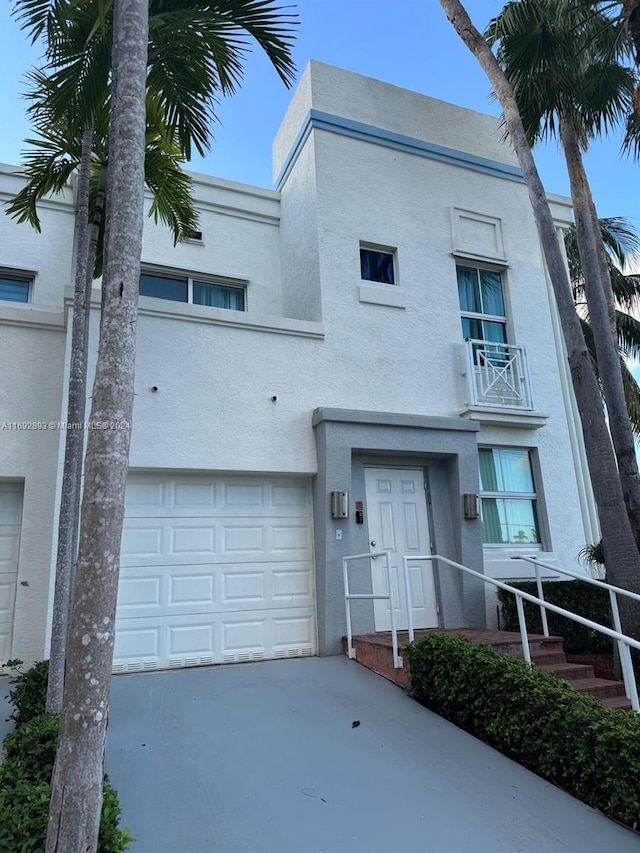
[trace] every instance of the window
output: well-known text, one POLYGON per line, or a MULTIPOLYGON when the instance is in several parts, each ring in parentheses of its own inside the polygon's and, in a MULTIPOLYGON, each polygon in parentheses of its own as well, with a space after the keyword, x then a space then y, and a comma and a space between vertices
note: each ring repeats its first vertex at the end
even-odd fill
POLYGON ((209 281, 196 280, 189 277, 174 276, 151 273, 141 273, 139 289, 140 295, 180 302, 239 311, 246 311, 245 288, 209 281))
POLYGON ((531 452, 525 449, 481 448, 479 452, 481 503, 481 515, 483 542, 487 544, 531 544, 540 542, 539 528, 537 514, 537 498, 531 462, 531 452))
POLYGON ((394 261, 394 256, 393 252, 361 247, 360 252, 361 278, 364 280, 393 285, 395 284, 394 261))
POLYGON ((0 300, 24 303, 29 302, 30 288, 33 281, 31 277, 8 271, 0 271, 0 300))
POLYGON ((507 340, 506 331, 506 317, 501 272, 471 267, 457 266, 457 275, 459 299, 462 321, 463 337, 468 338, 505 344, 507 340))

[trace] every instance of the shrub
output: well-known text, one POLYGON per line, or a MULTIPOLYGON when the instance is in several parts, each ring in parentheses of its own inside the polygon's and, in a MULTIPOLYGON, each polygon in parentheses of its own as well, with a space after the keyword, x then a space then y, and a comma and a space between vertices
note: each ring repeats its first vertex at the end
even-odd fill
MULTIPOLYGON (((607 627, 612 627, 612 620, 608 591, 578 580, 543 582, 545 600, 607 627)), ((547 610, 547 616, 550 634, 564 637, 566 652, 572 654, 608 653, 612 651, 613 643, 612 639, 594 630, 547 610)), ((519 626, 514 595, 506 590, 497 590, 501 609, 501 629, 507 631, 519 631, 519 626)), ((539 606, 525 601, 524 606, 527 625, 530 632, 542 634, 542 624, 539 606)), ((536 582, 510 582, 510 585, 534 596, 538 596, 536 582)))
POLYGON ((40 661, 25 671, 21 669, 22 661, 16 659, 8 661, 4 668, 10 671, 13 676, 10 681, 12 688, 9 692, 8 697, 14 709, 9 719, 14 721, 16 727, 20 727, 31 719, 45 712, 48 671, 48 661, 40 661))
MULTIPOLYGON (((44 713, 47 667, 40 663, 25 672, 20 671, 11 683, 16 685, 9 695, 15 709, 10 718, 16 721, 17 728, 6 736, 4 742, 5 759, 0 766, 0 853, 42 853, 45 844, 50 796, 50 783, 57 745, 59 724, 57 718, 44 713), (39 714, 34 713, 38 707, 43 709, 39 714)), ((104 779, 103 800, 97 853, 122 853, 127 850, 132 840, 129 830, 118 827, 121 813, 117 794, 106 775, 104 779)), ((18 662, 11 662, 12 668, 16 668, 18 662)))
POLYGON ((7 735, 4 741, 5 762, 0 768, 0 775, 5 769, 5 765, 10 762, 13 766, 12 775, 23 777, 33 782, 50 782, 55 758, 58 735, 58 719, 45 713, 33 718, 19 728, 7 735))
POLYGON ((635 829, 640 823, 640 718, 634 714, 610 710, 594 697, 577 692, 568 684, 541 670, 530 670, 523 661, 498 653, 490 646, 475 646, 466 639, 442 634, 433 634, 407 647, 412 695, 420 702, 491 745, 539 775, 563 788, 586 803, 635 829))

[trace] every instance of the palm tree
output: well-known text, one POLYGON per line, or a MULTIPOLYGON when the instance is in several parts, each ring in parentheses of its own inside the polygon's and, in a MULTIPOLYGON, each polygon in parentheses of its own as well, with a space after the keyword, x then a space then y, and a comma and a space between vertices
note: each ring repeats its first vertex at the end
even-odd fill
MULTIPOLYGON (((107 217, 105 226, 103 292, 99 351, 92 397, 91 422, 131 424, 138 280, 141 254, 145 104, 150 100, 162 115, 163 126, 177 139, 180 155, 188 157, 192 142, 200 152, 211 144, 210 126, 217 92, 232 93, 241 80, 242 60, 252 38, 262 46, 285 83, 293 81, 291 18, 270 0, 150 0, 89 0, 81 5, 67 0, 19 0, 23 25, 36 37, 47 32, 47 75, 51 83, 46 105, 56 124, 71 115, 74 127, 92 128, 103 104, 111 99, 110 164, 107 174, 107 217), (116 208, 118 217, 108 216, 116 208)), ((121 538, 130 437, 128 429, 90 430, 85 461, 85 479, 74 594, 69 633, 59 747, 54 770, 47 853, 94 851, 99 816, 121 538)))
MULTIPOLYGON (((26 140, 30 146, 23 173, 28 182, 7 206, 7 213, 22 222, 28 222, 39 231, 38 203, 45 196, 61 192, 77 169, 78 179, 75 238, 76 244, 76 262, 67 415, 67 423, 83 424, 85 420, 90 304, 92 280, 102 274, 103 216, 108 158, 108 110, 105 106, 92 127, 86 126, 74 132, 71 120, 57 124, 48 106, 49 80, 41 71, 31 74, 32 83, 30 112, 38 138, 26 140)), ((47 712, 57 714, 61 712, 66 643, 74 561, 77 547, 84 439, 84 429, 67 429, 65 433, 65 451, 59 515, 54 598, 47 700, 47 712)), ((191 179, 181 169, 182 158, 176 141, 162 124, 162 115, 148 98, 145 158, 145 181, 153 196, 149 214, 170 226, 176 242, 195 229, 198 219, 191 197, 191 179)))
MULTIPOLYGON (((287 86, 293 81, 293 65, 290 54, 292 16, 283 14, 272 0, 219 0, 213 3, 196 0, 151 0, 147 84, 147 119, 153 131, 147 141, 147 180, 155 196, 151 212, 171 225, 176 239, 195 227, 194 211, 187 209, 188 178, 172 164, 190 156, 192 145, 202 154, 211 144, 217 92, 233 94, 242 79, 242 62, 252 37, 264 50, 287 86)), ((113 0, 92 0, 82 6, 58 0, 16 0, 15 13, 33 40, 46 33, 46 71, 34 75, 36 94, 32 114, 40 118, 40 131, 46 142, 45 150, 32 156, 27 168, 30 183, 13 203, 14 213, 38 227, 36 203, 45 193, 58 190, 76 165, 80 165, 78 204, 77 257, 68 408, 68 421, 83 423, 86 397, 86 360, 91 281, 95 262, 86 254, 90 245, 97 247, 96 275, 101 269, 102 228, 93 227, 93 241, 86 237, 90 162, 90 140, 104 150, 110 94, 110 55, 113 32, 113 0), (48 126, 59 128, 57 140, 48 139, 48 126), (68 151, 74 137, 75 153, 68 151)), ((77 549, 84 433, 72 430, 67 432, 60 515, 47 709, 55 714, 61 710, 67 626, 72 586, 73 563, 77 549)), ((101 192, 95 195, 98 219, 106 188, 106 151, 101 151, 101 192)))
MULTIPOLYGON (((545 191, 537 171, 513 89, 486 41, 474 25, 459 0, 440 0, 441 5, 457 33, 477 59, 490 81, 494 92, 502 107, 506 128, 524 176, 555 297, 563 332, 575 395, 582 423, 585 446, 607 561, 609 579, 614 584, 640 593, 640 556, 625 507, 621 485, 600 399, 600 393, 592 368, 574 303, 570 284, 545 191)), ((623 629, 633 636, 640 636, 638 615, 625 599, 621 613, 623 629)))
POLYGON ((530 146, 543 138, 557 134, 561 140, 569 174, 575 218, 576 240, 581 259, 584 289, 588 305, 599 373, 626 506, 636 541, 640 547, 640 480, 633 433, 626 406, 624 382, 620 366, 614 301, 608 265, 597 216, 583 162, 583 154, 592 138, 599 136, 616 123, 627 119, 632 107, 635 79, 632 70, 622 62, 626 49, 622 25, 595 8, 569 0, 512 0, 490 24, 485 35, 491 47, 497 44, 497 59, 512 84, 530 146))
MULTIPOLYGON (((637 313, 640 306, 640 274, 625 274, 623 270, 631 257, 640 250, 640 237, 628 221, 622 218, 606 218, 600 220, 601 235, 606 249, 616 308, 616 324, 627 411, 636 437, 640 437, 640 387, 628 366, 628 359, 640 358, 640 322, 632 312, 637 313)), ((597 357, 587 308, 584 298, 584 284, 582 267, 578 250, 574 225, 565 233, 565 246, 574 296, 583 327, 583 331, 594 369, 598 378, 597 357)))
MULTIPOLYGON (((124 487, 128 464, 130 429, 95 429, 88 436, 79 552, 75 584, 75 606, 72 610, 65 677, 65 695, 52 782, 46 853, 84 853, 96 851, 102 799, 103 768, 113 645, 124 487)), ((101 333, 90 417, 92 422, 132 421, 137 300, 143 226, 148 0, 116 0, 115 10, 113 66, 115 79, 112 101, 110 133, 109 207, 118 214, 108 219, 106 240, 101 333)))

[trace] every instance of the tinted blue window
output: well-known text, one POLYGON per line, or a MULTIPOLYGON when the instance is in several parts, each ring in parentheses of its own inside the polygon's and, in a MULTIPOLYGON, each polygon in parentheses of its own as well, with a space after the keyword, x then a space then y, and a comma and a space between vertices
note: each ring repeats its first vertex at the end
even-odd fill
POLYGON ((29 293, 30 281, 26 279, 15 278, 10 276, 0 275, 0 300, 12 301, 16 302, 27 303, 29 298, 29 293))
POLYGON ((157 298, 187 303, 188 299, 188 290, 187 281, 184 279, 173 278, 143 273, 140 277, 139 291, 141 296, 149 296, 157 298))

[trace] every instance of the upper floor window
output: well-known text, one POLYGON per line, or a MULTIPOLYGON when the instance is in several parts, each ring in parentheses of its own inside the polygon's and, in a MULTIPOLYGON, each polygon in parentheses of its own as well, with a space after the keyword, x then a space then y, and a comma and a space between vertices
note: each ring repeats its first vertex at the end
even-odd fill
POLYGON ((532 468, 531 451, 523 448, 480 448, 479 457, 481 500, 481 514, 483 542, 489 544, 531 544, 540 542, 537 506, 537 496, 532 468))
POLYGON ((394 265, 394 253, 391 251, 360 246, 360 255, 361 277, 363 280, 394 285, 396 281, 394 265))
POLYGON ((23 274, 0 270, 0 300, 24 303, 28 303, 33 278, 23 274))
POLYGON ((214 281, 204 281, 185 276, 178 276, 143 272, 140 276, 140 282, 139 289, 140 295, 193 304, 239 311, 246 311, 246 306, 245 288, 241 286, 233 286, 214 281))
POLYGON ((463 337, 472 339, 500 343, 507 343, 506 324, 506 315, 501 272, 474 267, 457 266, 457 275, 459 299, 462 321, 463 337))

